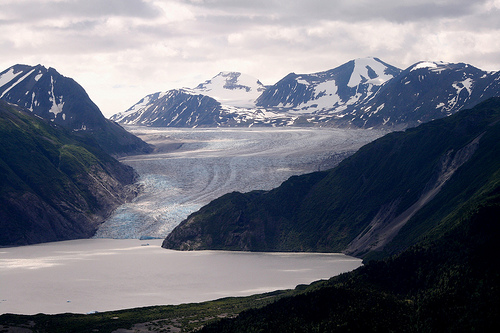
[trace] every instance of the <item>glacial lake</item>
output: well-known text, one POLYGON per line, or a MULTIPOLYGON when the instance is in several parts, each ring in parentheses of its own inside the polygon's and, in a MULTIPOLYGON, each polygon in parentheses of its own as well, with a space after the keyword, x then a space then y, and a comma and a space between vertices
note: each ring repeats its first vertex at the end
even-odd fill
POLYGON ((0 248, 0 313, 34 314, 39 313, 87 313, 155 305, 164 305, 206 301, 229 296, 244 296, 276 290, 293 288, 299 284, 307 284, 320 279, 326 279, 361 266, 361 260, 341 254, 295 253, 259 253, 215 251, 180 252, 160 248, 162 240, 112 239, 91 239, 59 242, 20 247, 0 248))

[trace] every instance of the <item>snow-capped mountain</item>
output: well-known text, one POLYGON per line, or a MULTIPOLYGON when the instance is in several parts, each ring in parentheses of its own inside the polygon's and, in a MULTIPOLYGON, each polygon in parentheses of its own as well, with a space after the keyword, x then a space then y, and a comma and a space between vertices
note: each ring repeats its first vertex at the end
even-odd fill
POLYGON ((251 76, 237 72, 221 72, 215 77, 200 84, 195 88, 190 90, 194 93, 210 96, 218 101, 223 105, 233 106, 247 108, 255 107, 255 101, 262 93, 266 88, 259 80, 251 76))
POLYGON ((170 91, 156 93, 146 96, 128 110, 124 112, 112 116, 111 119, 124 124, 132 124, 161 127, 188 127, 222 125, 218 121, 221 114, 221 104, 214 99, 206 95, 194 94, 190 91, 183 89, 168 90, 170 91))
POLYGON ((90 99, 82 87, 78 85, 75 81, 60 74, 53 68, 46 68, 41 65, 34 66, 20 65, 15 65, 0 73, 0 98, 11 103, 28 109, 37 115, 73 130, 90 130, 102 127, 105 119, 99 109, 90 99))
POLYGON ((261 119, 267 122, 276 121, 274 113, 270 118, 264 111, 256 110, 255 99, 265 90, 265 86, 256 78, 237 72, 221 72, 210 80, 205 81, 194 88, 175 89, 164 92, 158 92, 147 96, 124 112, 113 115, 110 119, 120 123, 129 125, 133 124, 151 126, 190 127, 207 126, 205 127, 249 125, 255 122, 260 123, 261 119))
POLYGON ((468 64, 457 63, 431 62, 425 61, 416 63, 382 86, 380 90, 371 98, 361 103, 358 107, 348 114, 344 114, 341 119, 332 119, 333 123, 349 124, 358 127, 386 126, 395 127, 402 127, 415 126, 421 123, 451 115, 462 109, 471 107, 491 97, 500 96, 500 72, 486 72, 468 64))
POLYGON ((491 97, 500 96, 500 72, 486 72, 470 65, 436 62, 418 62, 403 71, 376 58, 362 58, 353 60, 331 70, 310 74, 289 74, 275 84, 266 88, 256 79, 237 73, 224 72, 192 89, 179 90, 177 94, 167 92, 150 95, 125 112, 115 115, 112 119, 124 124, 136 124, 160 126, 192 127, 203 126, 329 126, 404 128, 453 114, 461 109, 471 107, 491 97), (201 103, 206 98, 211 98, 211 103, 201 103), (179 97, 181 90, 183 98, 179 97))
POLYGON ((376 58, 364 58, 351 61, 334 69, 322 72, 310 74, 299 74, 291 73, 274 85, 268 88, 257 100, 257 106, 278 111, 300 114, 335 114, 356 106, 360 102, 365 100, 377 92, 382 84, 399 74, 401 70, 376 58))
POLYGON ((99 109, 80 85, 75 81, 58 73, 54 68, 47 68, 41 65, 34 66, 22 65, 15 65, 0 73, 0 99, 19 106, 29 110, 38 116, 53 122, 75 132, 92 133, 92 138, 105 150, 110 153, 122 154, 138 150, 143 151, 150 150, 149 146, 141 140, 126 131, 120 126, 105 118, 99 109))

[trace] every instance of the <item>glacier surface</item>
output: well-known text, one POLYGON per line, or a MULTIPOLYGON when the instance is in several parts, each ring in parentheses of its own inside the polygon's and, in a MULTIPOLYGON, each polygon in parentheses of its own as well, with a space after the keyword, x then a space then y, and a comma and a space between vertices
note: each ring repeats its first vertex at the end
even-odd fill
POLYGON ((122 162, 133 167, 140 175, 139 182, 143 190, 134 201, 120 206, 108 220, 102 224, 96 234, 95 238, 139 238, 144 237, 163 238, 191 213, 197 210, 214 199, 233 191, 247 192, 253 190, 269 190, 278 186, 291 176, 331 168, 363 145, 383 135, 382 131, 371 130, 300 128, 220 128, 194 129, 153 128, 136 126, 127 128, 147 142, 156 145, 155 153, 145 155, 122 157, 122 162))

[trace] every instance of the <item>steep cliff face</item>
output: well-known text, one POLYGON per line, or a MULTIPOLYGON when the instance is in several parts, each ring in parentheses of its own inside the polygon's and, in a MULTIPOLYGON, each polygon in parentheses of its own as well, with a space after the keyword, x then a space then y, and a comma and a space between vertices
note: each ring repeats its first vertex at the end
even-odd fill
POLYGON ((500 170, 499 152, 500 148, 500 98, 493 98, 472 109, 401 132, 391 133, 363 147, 355 154, 330 171, 289 178, 280 187, 268 192, 232 193, 215 200, 190 216, 175 229, 164 241, 163 247, 178 249, 222 249, 264 251, 342 251, 359 256, 398 252, 426 237, 429 237, 453 215, 490 187, 495 186, 500 170))
POLYGON ((51 122, 35 117, 30 113, 0 100, 0 191, 0 245, 21 245, 52 241, 89 237, 93 235, 99 224, 119 205, 134 197, 136 191, 133 186, 135 175, 133 169, 120 163, 98 147, 87 144, 70 132, 51 122))

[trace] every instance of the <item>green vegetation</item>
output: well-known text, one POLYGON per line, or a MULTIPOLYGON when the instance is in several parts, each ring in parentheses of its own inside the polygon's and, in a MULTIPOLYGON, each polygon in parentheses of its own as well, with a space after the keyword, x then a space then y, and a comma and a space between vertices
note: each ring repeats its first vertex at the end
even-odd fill
POLYGON ((135 177, 132 169, 121 164, 102 150, 96 145, 91 145, 57 125, 34 116, 0 100, 0 226, 2 230, 0 237, 0 245, 22 245, 40 242, 89 237, 93 234, 99 222, 130 195, 125 189, 125 185, 132 183, 135 177))
POLYGON ((32 316, 5 314, 0 316, 0 333, 2 327, 24 327, 37 332, 63 333, 92 332, 112 332, 118 329, 130 329, 159 332, 169 332, 181 328, 183 333, 196 330, 207 324, 222 318, 229 318, 234 317, 244 310, 260 308, 295 292, 291 291, 280 291, 247 297, 231 298, 226 298, 214 301, 192 304, 186 304, 175 306, 163 306, 149 307, 127 310, 98 313, 85 315, 75 314, 68 314, 48 315, 40 314, 32 316))

